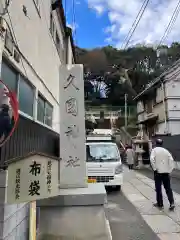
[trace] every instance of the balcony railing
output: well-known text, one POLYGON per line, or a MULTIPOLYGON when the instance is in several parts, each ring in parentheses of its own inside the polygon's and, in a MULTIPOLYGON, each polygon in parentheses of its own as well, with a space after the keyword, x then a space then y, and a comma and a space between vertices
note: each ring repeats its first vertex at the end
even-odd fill
MULTIPOLYGON (((123 106, 93 106, 91 107, 86 107, 86 115, 87 117, 92 115, 96 118, 100 118, 100 112, 103 111, 104 111, 104 117, 106 118, 110 118, 111 116, 116 117, 124 117, 125 115, 125 107, 123 106)), ((127 107, 127 117, 129 118, 134 117, 138 114, 137 113, 136 107, 132 106, 134 107, 127 107)))
POLYGON ((5 166, 6 166, 6 162, 14 158, 21 157, 22 157, 32 152, 36 152, 43 153, 47 155, 52 156, 59 157, 59 135, 45 127, 42 126, 28 119, 21 116, 18 123, 18 126, 14 133, 10 139, 5 145, 1 147, 0 156, 0 166, 1 168, 5 166))

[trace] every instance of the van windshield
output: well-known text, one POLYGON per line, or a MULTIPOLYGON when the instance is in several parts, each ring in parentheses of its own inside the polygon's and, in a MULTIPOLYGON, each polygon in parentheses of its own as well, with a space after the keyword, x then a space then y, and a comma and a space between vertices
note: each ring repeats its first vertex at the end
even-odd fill
POLYGON ((90 144, 86 145, 86 156, 87 162, 107 162, 112 161, 110 162, 119 161, 120 156, 116 145, 112 144, 90 144))

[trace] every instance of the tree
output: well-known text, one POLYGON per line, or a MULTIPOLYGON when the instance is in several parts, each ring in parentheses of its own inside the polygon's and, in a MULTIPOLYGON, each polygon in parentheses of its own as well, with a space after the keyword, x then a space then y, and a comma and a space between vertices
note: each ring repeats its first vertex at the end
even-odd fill
POLYGON ((85 73, 90 72, 89 78, 84 78, 90 83, 86 89, 92 93, 87 96, 93 101, 99 98, 98 90, 99 88, 99 84, 105 83, 106 87, 107 99, 103 100, 107 104, 121 105, 124 104, 124 94, 128 92, 129 100, 132 104, 132 99, 135 93, 139 93, 145 88, 148 83, 152 81, 162 73, 166 67, 174 62, 180 58, 180 43, 176 42, 169 47, 165 45, 159 46, 157 50, 152 47, 142 45, 133 47, 123 50, 119 50, 110 46, 89 50, 82 49, 78 48, 78 63, 83 63, 85 67, 84 68, 85 73), (158 56, 158 51, 161 53, 158 56), (98 85, 95 87, 93 86, 98 85))

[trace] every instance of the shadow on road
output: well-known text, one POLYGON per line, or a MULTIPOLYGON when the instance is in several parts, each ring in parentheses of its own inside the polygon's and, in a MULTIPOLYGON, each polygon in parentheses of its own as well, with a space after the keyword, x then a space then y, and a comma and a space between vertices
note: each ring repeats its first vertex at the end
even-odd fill
POLYGON ((119 192, 108 188, 107 193, 107 197, 108 201, 106 205, 106 214, 107 218, 109 221, 112 234, 112 239, 115 240, 121 240, 119 239, 126 240, 159 240, 159 239, 156 235, 146 223, 143 219, 140 214, 136 209, 128 200, 124 195, 123 192, 119 192))

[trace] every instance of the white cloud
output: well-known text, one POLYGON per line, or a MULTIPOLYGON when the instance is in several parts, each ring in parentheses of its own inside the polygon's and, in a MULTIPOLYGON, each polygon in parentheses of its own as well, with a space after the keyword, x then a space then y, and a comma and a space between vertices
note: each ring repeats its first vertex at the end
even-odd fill
POLYGON ((90 5, 90 8, 94 9, 98 15, 103 15, 101 14, 105 11, 105 7, 103 5, 99 4, 94 4, 96 5, 90 5))
MULTIPOLYGON (((130 29, 139 11, 144 0, 88 0, 89 6, 99 13, 99 11, 103 12, 107 11, 110 24, 105 30, 106 35, 107 33, 107 38, 111 38, 116 43, 116 47, 121 47, 122 43, 130 29), (103 11, 100 10, 99 5, 103 11)), ((135 32, 131 41, 131 44, 143 43, 152 44, 158 43, 163 35, 178 1, 176 0, 150 0, 149 4, 135 32)), ((179 29, 180 21, 180 13, 171 32, 168 36, 164 43, 168 44, 174 41, 180 41, 180 27, 179 29)))
POLYGON ((71 24, 67 23, 69 24, 66 25, 72 29, 72 31, 75 31, 78 27, 79 29, 79 25, 77 23, 71 24))
POLYGON ((112 43, 112 38, 111 37, 107 37, 105 40, 105 42, 109 44, 112 43))

